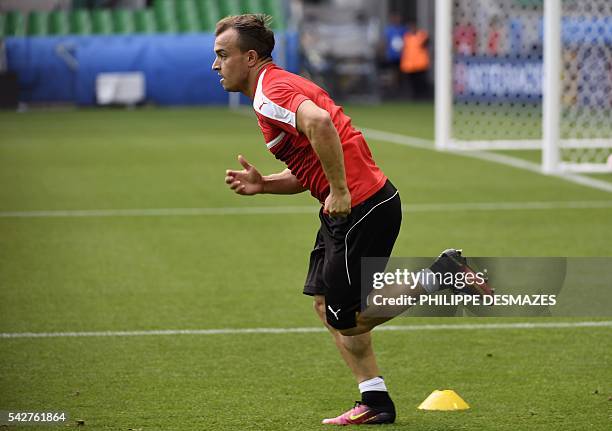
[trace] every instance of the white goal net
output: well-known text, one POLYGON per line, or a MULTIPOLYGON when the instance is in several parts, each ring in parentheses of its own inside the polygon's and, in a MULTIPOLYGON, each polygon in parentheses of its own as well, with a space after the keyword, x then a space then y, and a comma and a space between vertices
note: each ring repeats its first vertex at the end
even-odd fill
MULTIPOLYGON (((506 150, 541 150, 543 171, 612 172, 612 0, 437 0, 436 71, 436 144, 439 148, 473 150, 493 149, 506 150)), ((526 157, 538 157, 525 151, 526 157)))

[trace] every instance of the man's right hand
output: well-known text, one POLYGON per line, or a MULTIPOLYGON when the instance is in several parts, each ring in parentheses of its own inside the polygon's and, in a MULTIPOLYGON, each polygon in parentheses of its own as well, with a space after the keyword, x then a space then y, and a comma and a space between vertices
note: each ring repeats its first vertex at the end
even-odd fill
POLYGON ((225 181, 234 192, 241 195, 254 195, 263 192, 263 187, 264 181, 262 176, 255 167, 248 163, 242 155, 238 155, 238 160, 244 169, 239 171, 233 170, 226 170, 226 174, 225 181))
POLYGON ((351 196, 348 190, 340 191, 335 191, 331 189, 329 194, 325 200, 324 205, 324 213, 328 214, 332 217, 346 217, 350 214, 351 210, 351 196))

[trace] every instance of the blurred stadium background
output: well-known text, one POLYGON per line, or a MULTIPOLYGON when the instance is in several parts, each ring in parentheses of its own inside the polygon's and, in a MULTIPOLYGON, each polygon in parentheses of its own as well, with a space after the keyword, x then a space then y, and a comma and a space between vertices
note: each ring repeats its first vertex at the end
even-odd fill
MULTIPOLYGON (((308 195, 243 198, 226 191, 222 176, 241 153, 265 173, 283 169, 267 152, 247 99, 226 94, 211 71, 214 23, 223 15, 261 11, 272 15, 277 44, 274 56, 279 64, 316 81, 330 92, 366 135, 376 160, 401 191, 406 216, 394 255, 427 256, 459 244, 472 256, 612 256, 612 181, 610 155, 612 136, 612 7, 608 0, 558 1, 558 86, 545 87, 546 5, 557 0, 366 1, 362 0, 164 0, 140 1, 0 0, 0 163, 0 411, 68 411, 71 427, 98 429, 320 429, 318 421, 350 404, 354 385, 305 298, 300 293, 317 224, 317 205, 308 195), (429 40, 418 47, 429 55, 429 66, 414 73, 401 72, 406 29, 425 31, 429 40), (545 116, 545 88, 559 92, 552 122, 545 116), (552 149, 558 158, 546 174, 543 154, 552 149), (205 330, 192 335, 166 330, 205 330), (448 45, 440 53, 441 34, 448 45)), ((375 334, 381 365, 400 410, 400 422, 384 429, 610 429, 612 347, 609 317, 529 319, 428 318, 396 319, 394 328, 375 334), (414 409, 433 389, 455 388, 473 407, 462 415, 429 415, 414 409), (466 325, 500 323, 497 329, 466 325)))

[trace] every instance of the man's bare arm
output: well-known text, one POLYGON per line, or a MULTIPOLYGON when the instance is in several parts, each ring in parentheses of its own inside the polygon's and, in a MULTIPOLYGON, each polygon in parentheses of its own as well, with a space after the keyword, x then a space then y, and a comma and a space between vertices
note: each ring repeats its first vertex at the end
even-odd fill
POLYGON ((238 160, 244 169, 240 170, 227 170, 226 173, 225 181, 234 192, 241 195, 252 195, 265 193, 274 194, 293 194, 302 192, 306 190, 288 168, 279 173, 266 176, 262 176, 255 167, 250 164, 242 155, 238 155, 238 160))
POLYGON ((263 176, 263 187, 262 193, 273 194, 294 194, 303 192, 308 189, 304 187, 292 173, 288 168, 279 173, 263 176))
POLYGON ((328 112, 319 108, 313 101, 307 100, 300 105, 297 112, 297 129, 305 134, 320 160, 324 172, 330 185, 330 193, 325 202, 325 209, 331 216, 345 216, 349 214, 351 209, 351 198, 346 179, 343 151, 339 135, 328 112))

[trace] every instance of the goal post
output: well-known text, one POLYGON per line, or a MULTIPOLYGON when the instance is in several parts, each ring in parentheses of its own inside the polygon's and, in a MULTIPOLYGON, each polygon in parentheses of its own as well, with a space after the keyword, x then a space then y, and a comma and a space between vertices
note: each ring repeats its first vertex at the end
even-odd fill
POLYGON ((436 0, 435 15, 435 93, 434 97, 435 101, 435 144, 437 149, 442 150, 447 149, 450 145, 452 126, 452 105, 453 101, 452 82, 452 60, 453 56, 452 45, 452 0, 436 0))
POLYGON ((578 172, 612 172, 612 34, 612 2, 608 0, 436 0, 435 65, 436 69, 435 124, 436 148, 440 150, 538 150, 541 154, 541 165, 543 173, 578 172))
POLYGON ((559 169, 560 153, 559 144, 561 140, 560 135, 560 105, 561 99, 560 95, 561 79, 561 6, 562 0, 544 0, 543 39, 543 83, 542 87, 543 107, 542 136, 542 171, 547 174, 556 173, 559 169))

